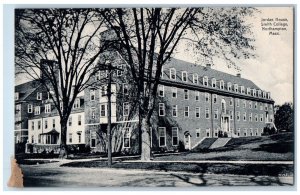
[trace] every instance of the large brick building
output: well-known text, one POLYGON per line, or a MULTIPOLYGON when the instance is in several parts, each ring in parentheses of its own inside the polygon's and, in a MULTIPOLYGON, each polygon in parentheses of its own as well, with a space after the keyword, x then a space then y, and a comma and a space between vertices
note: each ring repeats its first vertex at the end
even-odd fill
MULTIPOLYGON (((208 137, 228 137, 261 136, 263 129, 267 123, 273 123, 274 117, 274 101, 270 98, 270 93, 262 90, 250 80, 242 78, 240 74, 236 76, 212 69, 210 65, 201 66, 172 58, 163 68, 158 91, 158 99, 155 111, 151 120, 151 146, 153 151, 164 151, 177 150, 181 147, 191 149, 208 137)), ((78 97, 79 107, 74 108, 71 117, 73 126, 68 127, 67 140, 69 145, 82 145, 91 151, 106 152, 107 105, 106 86, 104 84, 86 89, 83 97, 78 97)), ((112 92, 112 112, 113 152, 138 153, 139 144, 138 115, 136 102, 132 101, 130 90, 131 85, 126 63, 119 59, 112 64, 125 72, 115 71, 113 75, 112 92)), ((57 111, 53 110, 46 114, 44 109, 41 113, 33 116, 23 113, 29 117, 28 124, 24 128, 28 129, 29 144, 34 144, 36 152, 41 151, 41 146, 52 148, 58 147, 60 132, 57 111), (49 120, 47 130, 43 124, 39 129, 35 125, 44 120, 49 120), (54 127, 49 123, 56 121, 54 127)), ((104 70, 91 79, 98 79, 108 76, 104 70)))

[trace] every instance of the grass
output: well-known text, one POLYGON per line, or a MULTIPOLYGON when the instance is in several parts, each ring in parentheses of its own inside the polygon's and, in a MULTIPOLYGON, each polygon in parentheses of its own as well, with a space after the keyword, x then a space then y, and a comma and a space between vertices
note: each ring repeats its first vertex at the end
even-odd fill
MULTIPOLYGON (((157 162, 124 162, 114 162, 111 168, 122 169, 127 169, 150 170, 164 171, 183 172, 187 172, 205 174, 225 174, 248 175, 253 175, 257 176, 260 175, 277 176, 283 174, 293 176, 293 165, 272 165, 250 164, 224 164, 218 163, 214 164, 210 163, 185 163, 169 162, 165 163, 157 162)), ((61 165, 63 167, 68 167, 103 168, 107 168, 108 166, 106 161, 96 160, 95 161, 81 162, 72 162, 61 165)))

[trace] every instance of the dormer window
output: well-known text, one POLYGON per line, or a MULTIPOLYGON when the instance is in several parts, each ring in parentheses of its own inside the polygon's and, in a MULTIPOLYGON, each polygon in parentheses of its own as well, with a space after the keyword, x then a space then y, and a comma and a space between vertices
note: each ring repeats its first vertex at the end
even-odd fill
POLYGON ((238 92, 238 84, 234 84, 234 91, 237 92, 238 92))
POLYGON ((41 92, 37 92, 37 100, 42 100, 42 93, 41 92))
POLYGON ((216 86, 216 79, 214 78, 212 78, 212 87, 215 88, 216 86))
POLYGON ((263 98, 266 98, 266 93, 267 92, 263 91, 263 98))
POLYGON ((261 97, 261 90, 258 90, 258 97, 261 97))
POLYGON ((247 95, 251 95, 251 89, 249 88, 247 88, 247 95))
POLYGON ((15 100, 19 100, 19 93, 17 92, 15 92, 15 100))
POLYGON ((270 92, 267 92, 267 99, 270 99, 270 92))
POLYGON ((241 86, 241 93, 245 94, 243 93, 245 93, 245 89, 244 86, 241 86))
POLYGON ((203 78, 203 84, 204 86, 208 86, 208 78, 209 77, 205 76, 203 78))
POLYGON ((198 80, 199 82, 198 78, 198 74, 193 74, 193 82, 194 84, 198 84, 198 80))
POLYGON ((256 89, 251 89, 253 90, 252 94, 255 98, 256 96, 256 89))
POLYGON ((222 79, 220 82, 220 89, 222 89, 223 91, 224 87, 224 81, 222 79))
POLYGON ((232 86, 231 82, 228 82, 227 85, 227 90, 230 91, 232 90, 232 86))
POLYGON ((188 72, 184 71, 182 73, 182 81, 187 82, 187 73, 188 72))
POLYGON ((170 79, 175 80, 176 80, 176 69, 175 68, 171 68, 170 71, 170 79))

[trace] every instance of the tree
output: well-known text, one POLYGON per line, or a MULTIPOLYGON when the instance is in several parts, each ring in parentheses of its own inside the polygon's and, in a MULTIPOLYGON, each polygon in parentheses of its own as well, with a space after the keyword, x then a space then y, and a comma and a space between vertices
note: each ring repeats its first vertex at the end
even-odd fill
POLYGON ((99 54, 105 50, 106 45, 100 44, 100 32, 104 24, 103 19, 92 9, 20 9, 15 11, 15 56, 16 70, 17 74, 25 73, 33 79, 38 80, 48 92, 59 114, 61 130, 60 155, 67 156, 66 138, 67 130, 67 122, 69 117, 75 100, 79 93, 85 89, 95 84, 99 84, 101 81, 91 79, 98 71, 105 68, 103 64, 99 65, 99 54))
POLYGON ((285 130, 291 132, 295 131, 294 130, 294 111, 292 103, 284 103, 283 105, 279 106, 275 106, 276 110, 277 110, 274 117, 275 119, 275 124, 278 130, 285 130))
POLYGON ((139 104, 139 115, 141 155, 141 160, 150 160, 150 120, 154 111, 157 97, 157 90, 163 65, 167 63, 176 49, 180 41, 184 40, 188 41, 198 54, 207 59, 213 60, 213 57, 221 57, 227 61, 230 65, 236 66, 234 59, 249 58, 252 56, 251 52, 255 48, 250 44, 252 40, 250 28, 244 22, 244 17, 254 14, 254 9, 248 8, 184 8, 180 9, 174 8, 133 8, 131 9, 105 9, 100 11, 108 26, 114 30, 119 40, 120 48, 120 53, 129 64, 134 84, 138 92, 136 97, 139 104))

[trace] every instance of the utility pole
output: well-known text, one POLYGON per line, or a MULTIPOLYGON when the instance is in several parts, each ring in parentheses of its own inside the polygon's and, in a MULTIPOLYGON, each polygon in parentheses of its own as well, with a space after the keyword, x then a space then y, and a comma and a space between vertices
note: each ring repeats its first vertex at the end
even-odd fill
POLYGON ((107 107, 108 121, 107 131, 108 137, 108 166, 111 166, 112 164, 112 145, 111 140, 112 142, 111 135, 111 75, 112 71, 111 64, 109 61, 108 68, 108 78, 107 95, 108 103, 107 107))

